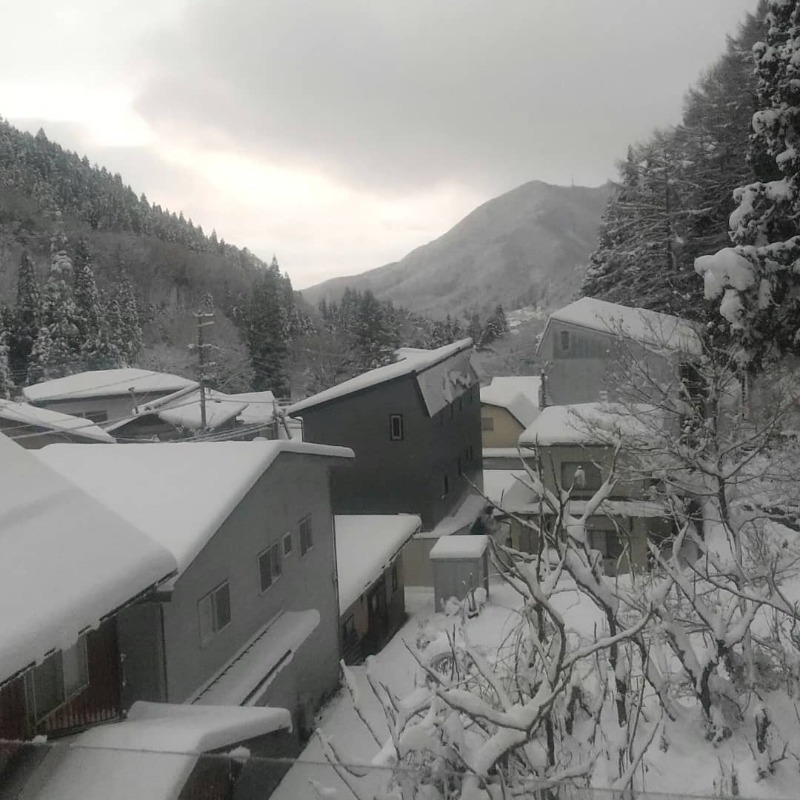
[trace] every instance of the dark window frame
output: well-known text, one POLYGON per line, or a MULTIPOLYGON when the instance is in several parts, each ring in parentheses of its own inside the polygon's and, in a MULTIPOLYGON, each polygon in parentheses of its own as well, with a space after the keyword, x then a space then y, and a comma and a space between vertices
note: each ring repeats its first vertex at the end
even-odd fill
POLYGON ((258 557, 260 585, 260 593, 262 594, 268 590, 281 578, 283 573, 282 558, 282 543, 275 542, 263 550, 258 557))
POLYGON ((201 597, 197 604, 201 648, 207 645, 215 638, 217 634, 226 629, 232 622, 232 612, 229 581, 225 580, 219 584, 212 590, 201 597), (203 617, 204 617, 202 608, 205 603, 209 604, 211 626, 209 630, 204 632, 203 617), (223 619, 225 610, 227 614, 227 620, 223 619))
POLYGON ((561 351, 565 353, 569 353, 571 344, 570 339, 570 332, 567 330, 560 330, 560 343, 561 351))
POLYGON ((282 556, 286 557, 291 555, 293 551, 293 545, 292 534, 290 530, 283 535, 282 540, 282 556))
POLYGON ((313 532, 311 515, 308 515, 299 521, 298 527, 300 538, 300 554, 303 558, 313 547, 313 532))
POLYGON ((395 413, 389 415, 389 435, 391 441, 404 441, 404 420, 402 414, 395 413))

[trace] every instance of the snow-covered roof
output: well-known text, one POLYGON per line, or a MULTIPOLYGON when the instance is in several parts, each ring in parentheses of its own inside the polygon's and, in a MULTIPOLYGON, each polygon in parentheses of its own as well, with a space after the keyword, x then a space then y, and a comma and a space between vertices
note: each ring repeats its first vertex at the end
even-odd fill
POLYGON ((198 386, 197 382, 175 375, 134 368, 120 368, 116 369, 87 371, 25 387, 23 393, 26 399, 31 402, 128 395, 132 391, 134 395, 162 392, 166 394, 192 386, 198 386))
POLYGON ((60 444, 47 446, 35 454, 43 461, 143 531, 174 554, 180 573, 188 566, 250 489, 281 453, 294 453, 346 459, 353 459, 353 451, 347 448, 285 440, 275 441, 255 440, 251 442, 213 442, 111 445, 101 448, 60 444))
MULTIPOLYGON (((508 489, 499 505, 501 512, 516 514, 538 514, 551 515, 550 509, 539 501, 539 497, 522 476, 508 489)), ((597 516, 605 515, 626 518, 657 517, 668 517, 670 512, 664 504, 655 501, 635 500, 606 500, 601 503, 596 512, 597 516)), ((568 502, 567 513, 577 516, 584 514, 588 500, 573 499, 568 502)))
MULTIPOLYGON (((167 398, 162 398, 158 404, 148 404, 140 406, 137 412, 139 416, 150 413, 155 413, 159 419, 176 426, 196 430, 202 428, 202 419, 200 389, 198 388, 176 393, 167 398)), ((233 399, 229 396, 215 390, 206 388, 205 395, 206 429, 213 430, 235 418, 247 408, 247 403, 233 399)))
POLYGON ((27 403, 21 403, 5 400, 0 400, 0 418, 19 423, 24 426, 34 426, 48 429, 55 432, 68 434, 72 437, 81 438, 99 442, 111 443, 115 441, 113 437, 92 421, 82 418, 48 409, 40 408, 27 403))
POLYGON ((266 425, 272 421, 275 411, 275 397, 271 391, 263 391, 232 394, 228 394, 227 398, 233 402, 241 402, 247 404, 239 415, 239 420, 245 425, 266 425))
POLYGON ((349 608, 382 573, 404 545, 421 527, 421 521, 418 516, 403 514, 391 515, 335 515, 337 569, 340 613, 349 608))
POLYGON ((191 703, 215 706, 224 705, 254 705, 266 686, 291 660, 294 654, 320 624, 320 613, 315 608, 302 611, 290 611, 281 613, 272 619, 251 638, 222 669, 196 693, 191 703))
POLYGON ((406 375, 419 374, 449 358, 472 348, 472 340, 468 338, 433 350, 425 350, 410 348, 402 348, 397 351, 398 361, 388 365, 369 371, 294 404, 287 409, 288 414, 293 415, 365 389, 370 388, 406 375))
POLYGON ((435 538, 457 534, 470 529, 486 508, 487 502, 482 495, 472 492, 468 492, 461 502, 450 515, 443 517, 431 531, 426 533, 427 537, 435 538))
POLYGON ((480 558, 488 547, 488 536, 484 535, 454 535, 441 537, 432 548, 429 556, 431 560, 472 560, 480 558))
POLYGON ((481 388, 480 397, 481 403, 496 406, 507 409, 523 427, 530 425, 538 414, 538 395, 541 378, 537 377, 520 377, 495 377, 489 385, 481 388))
POLYGON ((139 701, 133 704, 125 720, 95 727, 71 739, 68 743, 55 743, 37 768, 32 792, 27 787, 24 796, 33 800, 159 800, 177 800, 201 753, 218 750, 283 729, 291 729, 291 716, 286 709, 264 707, 254 708, 180 705, 139 701))
POLYGON ((613 445, 621 441, 631 443, 651 438, 658 423, 656 408, 640 405, 629 408, 621 404, 605 402, 546 407, 536 419, 519 437, 520 447, 563 445, 613 445))
POLYGON ((503 499, 511 488, 522 478, 526 477, 524 470, 484 470, 483 475, 483 489, 486 496, 493 504, 497 505, 502 503, 503 499))
MULTIPOLYGON (((650 347, 659 349, 678 350, 698 355, 702 353, 702 343, 694 326, 690 322, 679 317, 639 308, 632 308, 594 298, 584 297, 552 313, 548 319, 548 328, 551 320, 556 320, 614 335, 620 335, 650 347)), ((547 331, 541 336, 543 341, 547 331)))
MULTIPOLYGON (((71 647, 85 629, 95 627, 100 620, 175 571, 177 563, 170 552, 42 462, 37 451, 27 450, 0 434, 0 564, 4 564, 0 590, 0 682, 44 658, 50 650, 71 647)), ((84 452, 109 449, 80 445, 61 445, 78 451, 82 459, 84 452)))

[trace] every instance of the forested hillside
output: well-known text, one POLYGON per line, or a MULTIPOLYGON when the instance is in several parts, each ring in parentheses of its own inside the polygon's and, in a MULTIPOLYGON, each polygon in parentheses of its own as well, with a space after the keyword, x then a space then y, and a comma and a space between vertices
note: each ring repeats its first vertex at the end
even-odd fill
POLYGON ((129 364, 193 375, 197 356, 187 348, 196 337, 194 311, 215 307, 214 326, 208 337, 219 348, 214 380, 222 389, 273 388, 279 395, 288 393, 286 358, 291 340, 309 330, 308 316, 297 306, 288 275, 282 274, 276 260, 267 265, 250 252, 231 245, 174 212, 137 195, 117 176, 50 141, 42 130, 34 137, 0 119, 0 302, 3 307, 0 358, 4 367, 2 393, 30 382, 84 369, 129 364))
POLYGON ((754 70, 753 45, 765 37, 765 3, 761 4, 756 14, 747 16, 736 36, 728 39, 726 51, 706 72, 687 95, 682 121, 671 129, 656 131, 648 141, 631 145, 619 166, 619 182, 603 216, 598 249, 593 253, 581 293, 615 302, 700 318, 707 314, 702 283, 693 266, 696 257, 717 251, 730 243, 728 220, 735 207, 734 189, 756 180, 771 180, 779 175, 775 161, 767 158, 757 140, 751 148, 751 121, 758 106, 756 74, 754 70))

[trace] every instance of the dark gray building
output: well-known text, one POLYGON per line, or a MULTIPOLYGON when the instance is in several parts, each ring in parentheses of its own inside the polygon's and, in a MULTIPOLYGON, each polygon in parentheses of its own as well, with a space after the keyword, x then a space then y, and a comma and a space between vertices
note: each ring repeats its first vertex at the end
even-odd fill
POLYGON ((332 477, 332 500, 335 514, 376 514, 409 513, 420 515, 425 530, 430 530, 455 507, 469 489, 469 480, 479 484, 482 470, 479 382, 470 364, 471 338, 435 350, 401 349, 398 362, 368 372, 297 403, 287 409, 290 416, 303 418, 304 441, 351 447, 356 454, 354 469, 336 471, 332 477))

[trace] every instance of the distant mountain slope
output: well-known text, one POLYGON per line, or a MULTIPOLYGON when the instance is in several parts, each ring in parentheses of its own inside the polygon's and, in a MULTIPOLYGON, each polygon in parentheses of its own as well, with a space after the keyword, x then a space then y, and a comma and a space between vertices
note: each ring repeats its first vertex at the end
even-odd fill
POLYGON ((337 301, 347 286, 363 291, 369 289, 380 299, 386 299, 419 313, 432 315, 459 314, 472 307, 486 310, 500 303, 509 308, 531 305, 554 306, 572 298, 579 287, 591 252, 596 248, 601 215, 612 189, 611 183, 598 187, 561 187, 533 180, 478 207, 443 236, 413 251, 400 261, 358 275, 333 279, 302 291, 304 299, 315 305, 323 299, 337 301))

